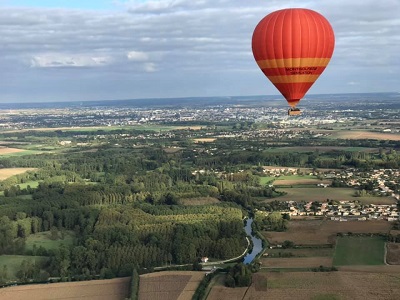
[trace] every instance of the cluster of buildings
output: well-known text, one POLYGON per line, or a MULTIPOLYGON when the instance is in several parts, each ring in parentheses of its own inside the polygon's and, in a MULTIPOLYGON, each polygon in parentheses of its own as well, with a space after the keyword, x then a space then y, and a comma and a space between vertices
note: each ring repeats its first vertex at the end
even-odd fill
POLYGON ((372 220, 380 220, 395 221, 400 220, 399 207, 395 204, 362 204, 357 201, 333 201, 325 203, 311 202, 302 202, 298 203, 293 201, 287 201, 288 211, 282 213, 287 213, 291 216, 325 216, 335 221, 342 221, 355 220, 359 221, 372 220))

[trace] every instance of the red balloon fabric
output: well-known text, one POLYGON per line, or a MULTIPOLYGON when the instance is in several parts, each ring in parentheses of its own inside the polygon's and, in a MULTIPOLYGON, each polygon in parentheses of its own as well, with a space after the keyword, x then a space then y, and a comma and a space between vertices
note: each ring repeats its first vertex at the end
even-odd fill
POLYGON ((302 98, 325 69, 328 64, 333 53, 335 41, 333 29, 327 19, 320 14, 312 10, 299 8, 292 8, 275 11, 263 18, 255 28, 252 39, 252 48, 254 57, 258 65, 263 72, 287 100, 290 106, 295 107, 302 98))

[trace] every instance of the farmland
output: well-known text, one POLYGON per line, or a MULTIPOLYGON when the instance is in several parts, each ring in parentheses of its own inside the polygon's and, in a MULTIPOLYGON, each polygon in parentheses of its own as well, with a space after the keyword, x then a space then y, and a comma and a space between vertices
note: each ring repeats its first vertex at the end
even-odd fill
POLYGON ((384 264, 385 243, 385 239, 381 237, 359 237, 348 236, 344 237, 339 237, 337 240, 333 263, 335 266, 346 265, 379 265, 384 264))
POLYGON ((12 176, 24 173, 28 171, 31 171, 36 169, 34 168, 2 168, 4 169, 0 169, 0 180, 4 180, 12 176))
POLYGON ((398 243, 387 243, 387 254, 386 259, 388 264, 393 265, 400 265, 400 244, 398 243))
POLYGON ((358 221, 340 222, 322 219, 313 219, 309 220, 304 220, 290 221, 288 225, 288 230, 284 232, 270 232, 272 231, 263 232, 264 237, 267 238, 270 243, 275 244, 281 244, 286 240, 292 241, 297 245, 317 245, 328 244, 333 245, 336 239, 337 233, 346 233, 350 232, 355 233, 388 233, 391 227, 390 223, 386 221, 358 221))
POLYGON ((272 258, 262 259, 262 268, 316 268, 320 266, 328 267, 332 267, 332 257, 322 257, 316 256, 314 257, 302 257, 280 258, 272 258))
POLYGON ((345 130, 347 131, 338 131, 334 132, 331 136, 331 138, 350 139, 366 139, 385 140, 390 140, 399 141, 400 139, 400 135, 398 134, 384 133, 365 131, 349 131, 345 130))
POLYGON ((279 191, 285 192, 286 194, 277 198, 265 200, 267 202, 276 201, 274 200, 283 201, 311 201, 326 202, 328 199, 342 201, 353 201, 357 200, 365 204, 392 204, 397 203, 395 199, 391 197, 378 197, 370 196, 354 197, 355 190, 352 188, 333 188, 329 187, 325 188, 311 187, 298 187, 294 188, 286 187, 281 187, 276 189, 279 191))
POLYGON ((129 290, 130 278, 119 278, 117 279, 103 280, 76 282, 58 283, 18 286, 0 289, 0 299, 14 300, 27 299, 56 300, 76 299, 91 300, 125 300, 129 295, 129 290))
POLYGON ((242 299, 246 300, 261 299, 326 299, 360 300, 369 299, 396 299, 400 292, 400 286, 398 283, 400 279, 400 273, 396 273, 351 271, 344 271, 342 272, 276 272, 258 273, 253 275, 253 284, 248 288, 239 288, 233 289, 222 286, 222 284, 215 284, 212 289, 207 299, 212 300, 223 300, 242 299))
POLYGON ((190 300, 192 297, 197 287, 204 276, 204 273, 200 272, 181 271, 181 272, 166 271, 166 272, 153 273, 142 275, 140 277, 139 296, 139 300, 190 300))

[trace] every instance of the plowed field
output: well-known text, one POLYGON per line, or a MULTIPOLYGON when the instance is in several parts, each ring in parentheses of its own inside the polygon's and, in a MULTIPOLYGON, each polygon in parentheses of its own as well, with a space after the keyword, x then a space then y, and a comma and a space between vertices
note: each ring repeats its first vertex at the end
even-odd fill
POLYGON ((86 281, 46 284, 18 286, 0 289, 0 299, 9 300, 23 300, 27 299, 32 300, 69 300, 73 299, 94 300, 123 300, 129 297, 130 278, 117 278, 119 279, 86 281))

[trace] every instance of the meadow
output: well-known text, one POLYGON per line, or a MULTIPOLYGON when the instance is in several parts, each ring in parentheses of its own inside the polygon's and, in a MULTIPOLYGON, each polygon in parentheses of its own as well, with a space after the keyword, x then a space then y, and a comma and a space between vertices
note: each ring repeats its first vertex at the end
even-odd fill
POLYGON ((350 265, 380 265, 384 264, 385 244, 385 239, 381 237, 347 236, 345 237, 339 237, 337 240, 335 251, 333 259, 333 263, 335 266, 350 265))
POLYGON ((285 192, 286 194, 282 196, 276 198, 265 200, 265 202, 278 201, 311 201, 326 202, 328 198, 329 200, 346 201, 359 201, 365 204, 393 204, 397 201, 392 197, 365 196, 361 197, 354 197, 355 190, 352 188, 335 188, 329 187, 325 188, 319 187, 292 187, 294 188, 286 187, 280 187, 275 190, 282 192, 285 192))
POLYGON ((52 239, 50 231, 41 232, 29 235, 26 240, 25 246, 27 250, 31 250, 35 244, 38 249, 41 246, 47 250, 55 249, 60 247, 62 245, 69 246, 73 245, 75 239, 75 235, 73 231, 63 231, 64 238, 61 237, 62 233, 59 232, 58 239, 52 239))
MULTIPOLYGON (((3 266, 6 266, 7 270, 7 276, 8 280, 17 280, 17 272, 20 270, 21 264, 24 260, 32 263, 39 262, 37 263, 42 262, 47 259, 47 257, 39 256, 35 256, 15 255, 0 255, 0 268, 3 268, 3 266)), ((1 296, 1 292, 0 295, 1 296)))

